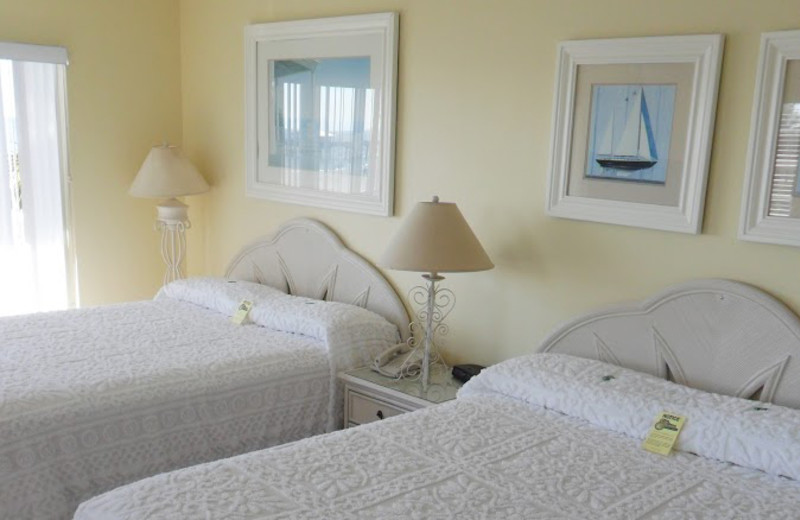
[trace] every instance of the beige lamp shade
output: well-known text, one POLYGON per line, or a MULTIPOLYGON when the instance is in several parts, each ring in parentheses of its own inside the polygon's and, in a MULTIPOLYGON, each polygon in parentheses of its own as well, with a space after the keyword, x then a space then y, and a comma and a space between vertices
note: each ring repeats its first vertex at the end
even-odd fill
POLYGON ((438 202, 438 196, 431 202, 419 202, 406 219, 379 261, 381 266, 392 269, 421 272, 439 273, 444 272, 467 272, 487 270, 495 267, 455 203, 438 202))
POLYGON ((152 148, 141 167, 128 192, 131 196, 146 198, 170 198, 201 193, 208 191, 210 187, 199 172, 182 154, 178 148, 164 145, 152 148))

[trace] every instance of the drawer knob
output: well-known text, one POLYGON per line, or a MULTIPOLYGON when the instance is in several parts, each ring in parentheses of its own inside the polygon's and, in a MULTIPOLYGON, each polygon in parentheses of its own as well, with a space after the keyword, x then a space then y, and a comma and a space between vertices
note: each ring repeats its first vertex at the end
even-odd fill
POLYGON ((383 410, 378 410, 376 416, 377 414, 378 419, 382 420, 384 419, 384 415, 382 411, 383 410))

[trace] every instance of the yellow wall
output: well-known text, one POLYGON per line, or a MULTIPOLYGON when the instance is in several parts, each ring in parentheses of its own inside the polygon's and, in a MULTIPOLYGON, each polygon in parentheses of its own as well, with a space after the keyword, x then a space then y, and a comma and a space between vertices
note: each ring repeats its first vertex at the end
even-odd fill
MULTIPOLYGON (((451 333, 446 342, 451 359, 493 362, 530 349, 561 321, 599 305, 644 297, 666 285, 698 277, 726 277, 759 285, 800 311, 800 251, 794 248, 746 243, 736 238, 760 32, 800 27, 800 2, 736 0, 567 0, 302 0, 182 0, 181 5, 181 41, 184 140, 190 154, 217 185, 207 200, 206 271, 218 274, 239 247, 294 216, 311 216, 330 224, 350 246, 374 262, 414 203, 435 194, 458 203, 497 266, 492 272, 450 275, 446 282, 457 294, 458 304, 450 319, 451 333), (727 35, 703 234, 696 236, 550 218, 544 212, 557 42, 570 39, 682 34, 723 33, 727 35), (251 23, 385 11, 400 12, 400 54, 395 218, 379 218, 252 199, 244 197, 243 27, 251 23)), ((419 278, 414 273, 387 272, 403 295, 419 278)))
MULTIPOLYGON (((414 203, 435 194, 458 203, 498 267, 491 272, 450 275, 446 283, 459 295, 447 344, 453 359, 489 363, 530 349, 559 322, 597 305, 642 297, 669 284, 697 277, 728 277, 759 285, 800 311, 800 251, 794 248, 739 242, 736 236, 760 32, 800 27, 798 0, 567 0, 137 0, 0 0, 0 40, 67 46, 72 60, 68 72, 71 171, 74 177, 73 202, 82 301, 85 305, 149 297, 159 286, 162 273, 157 234, 152 230, 155 201, 132 199, 125 193, 150 146, 164 137, 183 146, 214 187, 209 195, 191 198, 189 273, 220 274, 237 248, 295 216, 311 216, 332 225, 349 245, 374 262, 414 203), (701 33, 713 32, 727 35, 703 235, 694 236, 548 218, 543 210, 550 136, 556 43, 567 39, 701 33), (243 27, 250 23, 385 11, 401 14, 395 218, 380 218, 244 198, 243 27)), ((403 295, 419 278, 413 273, 388 272, 403 295)))
MULTIPOLYGON (((125 192, 150 146, 163 137, 180 143, 214 186, 209 195, 189 199, 195 228, 189 233, 189 272, 219 274, 239 247, 294 216, 312 216, 332 225, 349 245, 374 262, 414 203, 435 194, 458 203, 498 267, 492 272, 450 275, 446 283, 459 295, 447 344, 453 359, 492 362, 530 349, 561 320, 601 304, 643 297, 669 284, 695 277, 715 276, 738 279, 761 286, 800 311, 800 251, 794 248, 739 242, 736 235, 760 32, 800 27, 798 0, 671 0, 569 0, 226 0, 0 0, 0 40, 62 45, 69 49, 70 164, 74 179, 73 201, 82 301, 91 304, 150 297, 160 284, 162 272, 157 234, 152 230, 155 201, 133 199, 125 192), (549 146, 556 44, 567 39, 699 33, 720 32, 727 35, 703 236, 693 236, 549 218, 543 212, 549 146), (243 26, 250 23, 373 12, 395 10, 401 15, 395 218, 380 218, 244 198, 243 26)), ((388 272, 402 294, 419 279, 414 273, 388 272)))
MULTIPOLYGON (((23 0, 0 0, 0 40, 64 46, 68 49, 70 62, 67 72, 69 117, 70 165, 73 178, 72 201, 77 250, 81 304, 88 305, 152 297, 160 285, 163 272, 159 251, 158 233, 154 233, 155 201, 131 198, 127 189, 151 146, 164 138, 177 143, 181 138, 179 4, 177 0, 23 0)), ((202 239, 202 233, 194 232, 189 240, 202 239)))

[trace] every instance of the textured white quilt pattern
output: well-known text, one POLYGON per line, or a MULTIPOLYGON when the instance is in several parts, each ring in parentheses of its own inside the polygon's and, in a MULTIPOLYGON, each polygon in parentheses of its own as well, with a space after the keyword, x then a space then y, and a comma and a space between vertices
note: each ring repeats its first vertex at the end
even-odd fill
POLYGON ((367 343, 386 347, 395 337, 367 340, 363 331, 336 335, 337 345, 307 336, 274 331, 254 325, 235 326, 225 314, 165 297, 156 301, 0 319, 0 518, 13 520, 70 518, 79 503, 95 494, 149 475, 301 438, 325 431, 330 416, 332 364, 328 349, 349 360, 349 351, 367 343))
POLYGON ((75 520, 168 519, 471 519, 476 518, 572 520, 663 519, 796 519, 800 510, 800 483, 681 452, 666 458, 640 450, 639 440, 594 427, 586 422, 502 396, 474 396, 375 423, 149 478, 94 498, 79 508, 75 520))

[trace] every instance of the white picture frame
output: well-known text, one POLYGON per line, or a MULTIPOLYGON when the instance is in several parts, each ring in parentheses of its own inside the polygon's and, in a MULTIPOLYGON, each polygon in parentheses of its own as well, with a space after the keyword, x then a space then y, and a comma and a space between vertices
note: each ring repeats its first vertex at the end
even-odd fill
POLYGON ((391 217, 393 211, 398 19, 396 12, 373 14, 248 25, 245 29, 245 118, 246 196, 304 205, 391 217))
MULTIPOLYGON (((790 102, 787 98, 786 83, 790 78, 786 73, 791 69, 795 87, 800 83, 800 30, 762 33, 754 97, 739 229, 738 239, 749 241, 795 246, 800 246, 800 194, 798 190, 798 156, 800 152, 800 143, 782 140, 781 165, 777 162, 779 139, 785 129, 786 111, 793 104, 795 110, 800 110, 800 91, 793 89, 797 93, 790 102)), ((795 125, 800 123, 796 113, 794 120, 795 125)))
MULTIPOLYGON (((712 140, 724 40, 723 34, 588 40, 562 42, 558 47, 551 148, 546 203, 546 214, 557 217, 696 234, 701 231, 707 176, 712 140), (601 114, 606 110, 606 134, 626 123, 626 118, 614 119, 618 109, 611 105, 605 110, 598 101, 602 89, 613 85, 626 87, 635 95, 623 97, 626 104, 638 94, 644 101, 647 89, 658 87, 666 92, 665 98, 672 108, 661 110, 673 123, 663 125, 668 150, 658 158, 665 169, 652 180, 622 178, 628 166, 601 166, 616 174, 598 176, 590 175, 593 162, 600 163, 600 142, 613 142, 607 135, 601 139, 601 114)), ((627 125, 617 131, 616 144, 624 141, 627 125)), ((640 119, 649 112, 643 100, 638 112, 640 119)), ((647 136, 655 157, 655 139, 649 130, 647 136)), ((632 167, 653 168, 658 161, 651 161, 632 167)))

